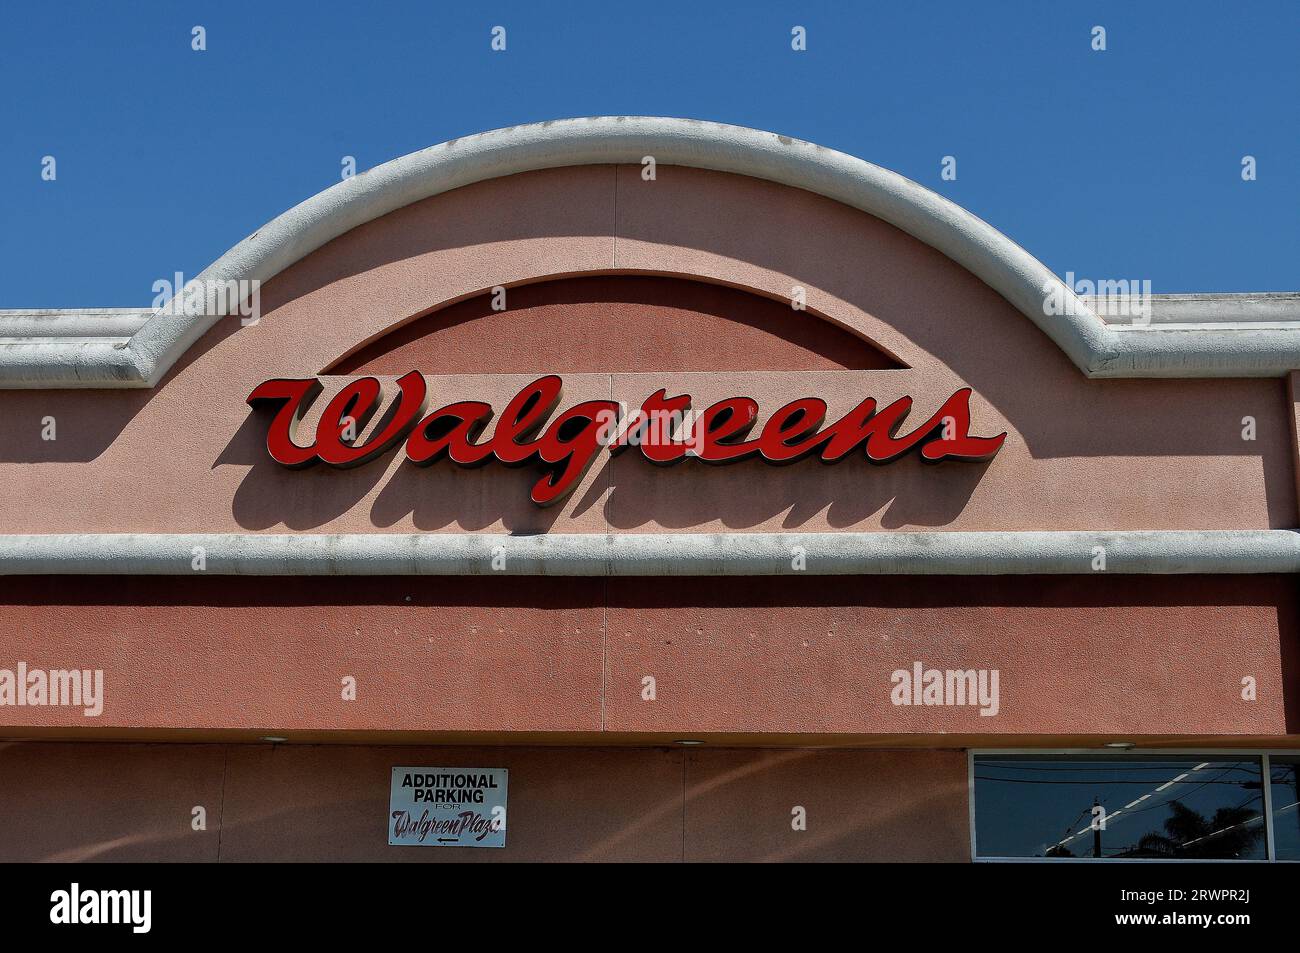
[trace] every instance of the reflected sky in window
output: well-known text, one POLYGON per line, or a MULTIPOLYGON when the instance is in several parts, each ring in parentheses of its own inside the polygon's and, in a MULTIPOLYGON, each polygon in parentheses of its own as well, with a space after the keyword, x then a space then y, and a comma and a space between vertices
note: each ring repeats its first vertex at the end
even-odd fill
POLYGON ((1257 757, 1144 756, 1140 757, 1090 756, 979 756, 974 759, 977 857, 1200 859, 1266 859, 1267 851, 1264 821, 1261 762, 1257 757), (1094 830, 1094 803, 1104 809, 1104 829, 1094 830))
POLYGON ((1300 757, 1275 757, 1270 759, 1270 773, 1272 781, 1272 802, 1275 854, 1277 860, 1288 861, 1300 861, 1300 787, 1300 757))

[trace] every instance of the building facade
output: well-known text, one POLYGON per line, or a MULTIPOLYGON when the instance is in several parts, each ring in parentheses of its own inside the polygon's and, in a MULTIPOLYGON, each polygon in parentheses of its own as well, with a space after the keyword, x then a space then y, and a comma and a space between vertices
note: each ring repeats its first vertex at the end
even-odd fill
POLYGON ((1153 296, 1119 281, 1069 285, 988 224, 913 182, 852 157, 769 133, 693 121, 623 117, 560 121, 458 139, 356 175, 274 219, 150 311, 0 312, 0 466, 12 504, 0 513, 0 858, 26 860, 644 860, 1299 859, 1300 668, 1297 626, 1300 298, 1294 295, 1153 296))

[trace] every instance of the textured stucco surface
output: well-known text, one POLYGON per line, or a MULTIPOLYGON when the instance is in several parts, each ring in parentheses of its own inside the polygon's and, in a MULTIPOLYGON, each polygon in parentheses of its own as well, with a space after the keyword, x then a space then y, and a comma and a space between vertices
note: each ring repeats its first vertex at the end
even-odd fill
MULTIPOLYGON (((346 234, 284 271, 264 288, 261 324, 218 323, 153 392, 6 392, 0 426, 0 476, 23 503, 0 513, 1 532, 441 532, 823 530, 1243 529, 1284 528, 1297 524, 1288 404, 1281 380, 1088 381, 1044 334, 990 288, 951 260, 880 220, 807 192, 720 173, 672 167, 648 184, 631 169, 591 166, 518 175, 460 189, 397 211, 346 234), (351 471, 286 472, 268 460, 261 442, 266 420, 251 416, 243 400, 257 383, 274 376, 311 376, 367 342, 448 301, 550 276, 616 270, 688 275, 748 288, 779 301, 797 284, 807 289, 809 307, 896 355, 908 370, 566 374, 567 399, 610 395, 636 404, 657 387, 691 389, 700 402, 747 392, 769 412, 784 400, 817 392, 842 411, 865 396, 915 398, 918 415, 960 386, 973 387, 976 432, 1011 434, 991 464, 925 467, 911 458, 877 469, 861 464, 654 468, 630 455, 592 467, 583 485, 563 504, 541 512, 525 499, 531 472, 494 467, 467 471, 441 465, 415 472, 395 455, 351 471), (41 440, 42 419, 57 419, 58 440, 41 440), (1245 415, 1256 420, 1256 440, 1241 439, 1245 415)), ((435 379, 434 394, 503 402, 529 376, 482 374, 435 379)), ((494 347, 488 319, 480 335, 458 338, 443 356, 444 367, 479 366, 494 347)), ((621 308, 610 317, 609 347, 622 353, 645 345, 635 309, 621 308)))
POLYGON ((33 743, 7 742, 0 745, 0 862, 214 861, 218 858, 223 783, 228 761, 224 746, 33 743), (194 807, 205 808, 207 830, 193 831, 194 807))
POLYGON ((864 752, 833 752, 810 750, 752 752, 726 749, 688 752, 685 859, 689 861, 764 862, 825 860, 842 862, 877 859, 920 862, 962 861, 969 857, 966 757, 961 751, 880 752, 881 757, 863 757, 864 752), (791 811, 797 806, 805 809, 808 824, 805 832, 791 829, 791 811))
POLYGON ((1297 732, 1296 595, 1293 577, 869 577, 829 576, 798 578, 442 578, 28 577, 0 611, 0 657, 36 668, 103 668, 106 697, 102 716, 87 719, 78 708, 0 707, 0 727, 111 731, 166 728, 319 731, 904 734, 933 743, 945 734, 1277 735, 1297 732), (983 717, 976 706, 896 706, 890 703, 891 673, 920 661, 926 668, 1000 670, 1000 713, 983 717), (1241 700, 1241 678, 1256 678, 1258 701, 1241 700), (340 698, 345 676, 356 678, 356 701, 340 698), (654 678, 655 699, 644 699, 645 678, 654 678))
POLYGON ((669 749, 163 745, 14 743, 0 748, 0 861, 80 860, 486 862, 535 861, 825 860, 961 861, 969 857, 965 756, 959 752, 699 750, 669 749), (507 844, 504 849, 388 847, 386 839, 390 768, 397 765, 505 767, 510 770, 507 844), (791 809, 799 805, 807 810, 808 830, 791 830, 791 809), (207 830, 194 832, 190 823, 195 805, 207 810, 207 830))
POLYGON ((767 299, 746 291, 673 277, 638 275, 600 275, 543 282, 507 290, 505 310, 493 309, 495 295, 487 293, 457 303, 410 322, 328 369, 331 374, 399 376, 416 367, 427 374, 502 373, 542 375, 604 372, 830 370, 898 367, 897 363, 868 342, 829 321, 816 319, 783 301, 767 299), (635 338, 611 337, 635 327, 635 338))

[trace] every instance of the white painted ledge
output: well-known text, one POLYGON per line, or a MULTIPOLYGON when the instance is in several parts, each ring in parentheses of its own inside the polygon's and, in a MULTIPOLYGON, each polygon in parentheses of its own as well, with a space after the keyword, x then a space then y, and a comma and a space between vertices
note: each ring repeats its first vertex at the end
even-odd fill
POLYGON ((1122 296, 1110 299, 1081 295, 1081 300, 1108 325, 1120 330, 1201 329, 1224 328, 1234 330, 1261 328, 1300 329, 1300 293, 1290 292, 1267 293, 1230 293, 1154 294, 1145 300, 1122 296), (1149 304, 1149 314, 1143 315, 1135 305, 1149 304))
MULTIPOLYGON (((525 125, 457 139, 390 161, 335 185, 282 214, 225 253, 195 280, 210 289, 231 281, 269 279, 334 238, 401 207, 472 183, 535 170, 587 164, 638 163, 649 154, 662 166, 678 165, 745 175, 811 191, 883 219, 953 259, 992 287, 1039 327, 1090 377, 1151 377, 1278 376, 1300 366, 1300 329, 1271 327, 1240 330, 1212 323, 1180 334, 1123 332, 1105 324, 1038 260, 993 227, 943 197, 902 176, 849 155, 773 133, 709 122, 662 117, 594 117, 525 125), (1043 299, 1053 288, 1059 300, 1072 303, 1066 314, 1046 315, 1043 299)), ((155 313, 127 341, 10 343, 0 346, 0 388, 153 387, 189 346, 224 315, 213 292, 199 314, 155 313)))
POLYGON ((139 309, 26 309, 22 310, 0 310, 0 340, 10 339, 33 344, 70 339, 95 338, 110 338, 115 340, 129 340, 152 316, 152 311, 139 309))
POLYGON ((207 575, 267 576, 362 575, 686 576, 1102 574, 1093 566, 1099 552, 1104 552, 1106 574, 1223 574, 1300 572, 1300 532, 1285 530, 1255 531, 1009 532, 735 534, 554 534, 527 536, 476 534, 352 534, 346 535, 192 534, 0 535, 0 575, 74 574, 189 575, 200 550, 207 575))

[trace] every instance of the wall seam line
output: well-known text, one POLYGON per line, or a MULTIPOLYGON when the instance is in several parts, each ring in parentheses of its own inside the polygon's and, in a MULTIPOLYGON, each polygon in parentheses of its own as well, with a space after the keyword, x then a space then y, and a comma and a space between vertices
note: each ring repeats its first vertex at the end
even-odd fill
POLYGON ((221 795, 219 808, 218 837, 216 863, 221 863, 221 856, 222 840, 224 832, 224 807, 229 765, 229 745, 223 745, 223 765, 221 795))
POLYGON ((682 796, 681 819, 681 862, 686 863, 686 840, 687 836, 686 827, 687 795, 687 771, 689 752, 683 750, 679 752, 682 760, 682 796))

